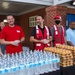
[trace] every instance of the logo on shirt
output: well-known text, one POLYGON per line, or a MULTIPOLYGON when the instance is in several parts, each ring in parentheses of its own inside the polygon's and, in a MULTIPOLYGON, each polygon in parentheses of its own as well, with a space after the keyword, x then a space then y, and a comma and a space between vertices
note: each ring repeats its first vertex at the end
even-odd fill
POLYGON ((17 30, 17 33, 20 33, 20 30, 17 30))

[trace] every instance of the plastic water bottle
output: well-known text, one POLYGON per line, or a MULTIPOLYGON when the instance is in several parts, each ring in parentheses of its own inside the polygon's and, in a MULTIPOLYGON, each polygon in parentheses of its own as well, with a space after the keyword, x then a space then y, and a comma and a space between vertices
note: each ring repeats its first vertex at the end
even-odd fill
POLYGON ((57 69, 57 60, 55 54, 53 52, 53 68, 55 72, 57 69))
POLYGON ((53 65, 52 58, 53 60, 52 54, 53 53, 49 52, 49 72, 52 72, 53 70, 53 65))
POLYGON ((46 57, 46 58, 45 62, 46 68, 45 72, 48 73, 49 71, 49 56, 47 51, 46 54, 45 53, 46 57))
POLYGON ((16 58, 15 60, 15 55, 13 53, 11 56, 11 61, 10 59, 11 63, 11 75, 15 75, 16 68, 15 64, 16 58))
POLYGON ((15 63, 15 70, 13 71, 14 75, 19 75, 20 74, 19 69, 19 55, 20 54, 16 53, 15 52, 14 57, 15 60, 13 64, 15 63))
POLYGON ((12 74, 11 73, 11 63, 10 59, 11 59, 9 54, 7 54, 6 59, 4 65, 5 63, 5 73, 8 75, 12 74))
POLYGON ((48 52, 48 67, 47 65, 48 69, 48 72, 52 72, 53 71, 53 67, 52 58, 52 53, 48 52))
POLYGON ((1 57, 0 58, 0 74, 5 75, 5 71, 3 61, 1 57))
POLYGON ((56 55, 57 63, 57 70, 61 69, 60 68, 60 58, 58 54, 56 55))
POLYGON ((31 57, 29 53, 28 54, 26 58, 27 62, 26 66, 28 74, 28 75, 32 75, 32 68, 31 61, 31 57))
POLYGON ((38 75, 40 73, 39 70, 39 61, 40 63, 39 58, 39 53, 38 55, 39 51, 34 51, 33 54, 33 60, 34 58, 33 67, 33 74, 38 75))

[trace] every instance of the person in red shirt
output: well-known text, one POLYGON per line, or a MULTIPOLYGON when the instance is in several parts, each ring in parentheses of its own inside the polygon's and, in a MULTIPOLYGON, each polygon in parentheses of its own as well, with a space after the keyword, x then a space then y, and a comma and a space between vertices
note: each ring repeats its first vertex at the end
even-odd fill
POLYGON ((53 46, 56 46, 58 44, 66 44, 66 39, 65 38, 66 34, 64 28, 61 24, 62 19, 60 15, 57 15, 54 17, 55 21, 55 25, 52 26, 50 30, 51 30, 51 32, 53 40, 53 46))
POLYGON ((17 52, 18 53, 22 51, 22 44, 21 43, 25 40, 25 36, 23 31, 20 26, 18 26, 14 24, 15 20, 13 16, 12 15, 8 15, 7 18, 8 26, 5 26, 2 31, 1 36, 1 44, 5 44, 6 46, 6 53, 9 54, 16 53, 17 52))
POLYGON ((30 36, 30 42, 33 42, 34 44, 34 50, 44 50, 45 47, 50 47, 51 45, 52 37, 50 33, 50 31, 48 27, 44 25, 44 20, 42 16, 37 16, 36 20, 37 24, 33 29, 30 36))

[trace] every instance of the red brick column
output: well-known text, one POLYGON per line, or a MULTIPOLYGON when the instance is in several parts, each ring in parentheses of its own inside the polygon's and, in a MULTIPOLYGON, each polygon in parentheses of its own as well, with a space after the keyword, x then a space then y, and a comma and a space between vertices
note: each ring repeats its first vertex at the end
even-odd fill
POLYGON ((46 23, 49 27, 55 24, 54 19, 55 15, 58 15, 56 14, 61 15, 62 19, 61 25, 62 24, 64 27, 66 24, 66 16, 67 10, 68 8, 64 6, 51 6, 49 7, 48 7, 45 9, 46 13, 45 17, 46 23))

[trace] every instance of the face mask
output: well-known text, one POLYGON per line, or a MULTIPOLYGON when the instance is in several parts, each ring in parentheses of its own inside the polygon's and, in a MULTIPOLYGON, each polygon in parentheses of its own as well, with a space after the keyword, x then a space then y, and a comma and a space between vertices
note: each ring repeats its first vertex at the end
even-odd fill
POLYGON ((55 23, 58 25, 60 22, 60 20, 56 20, 55 23))

